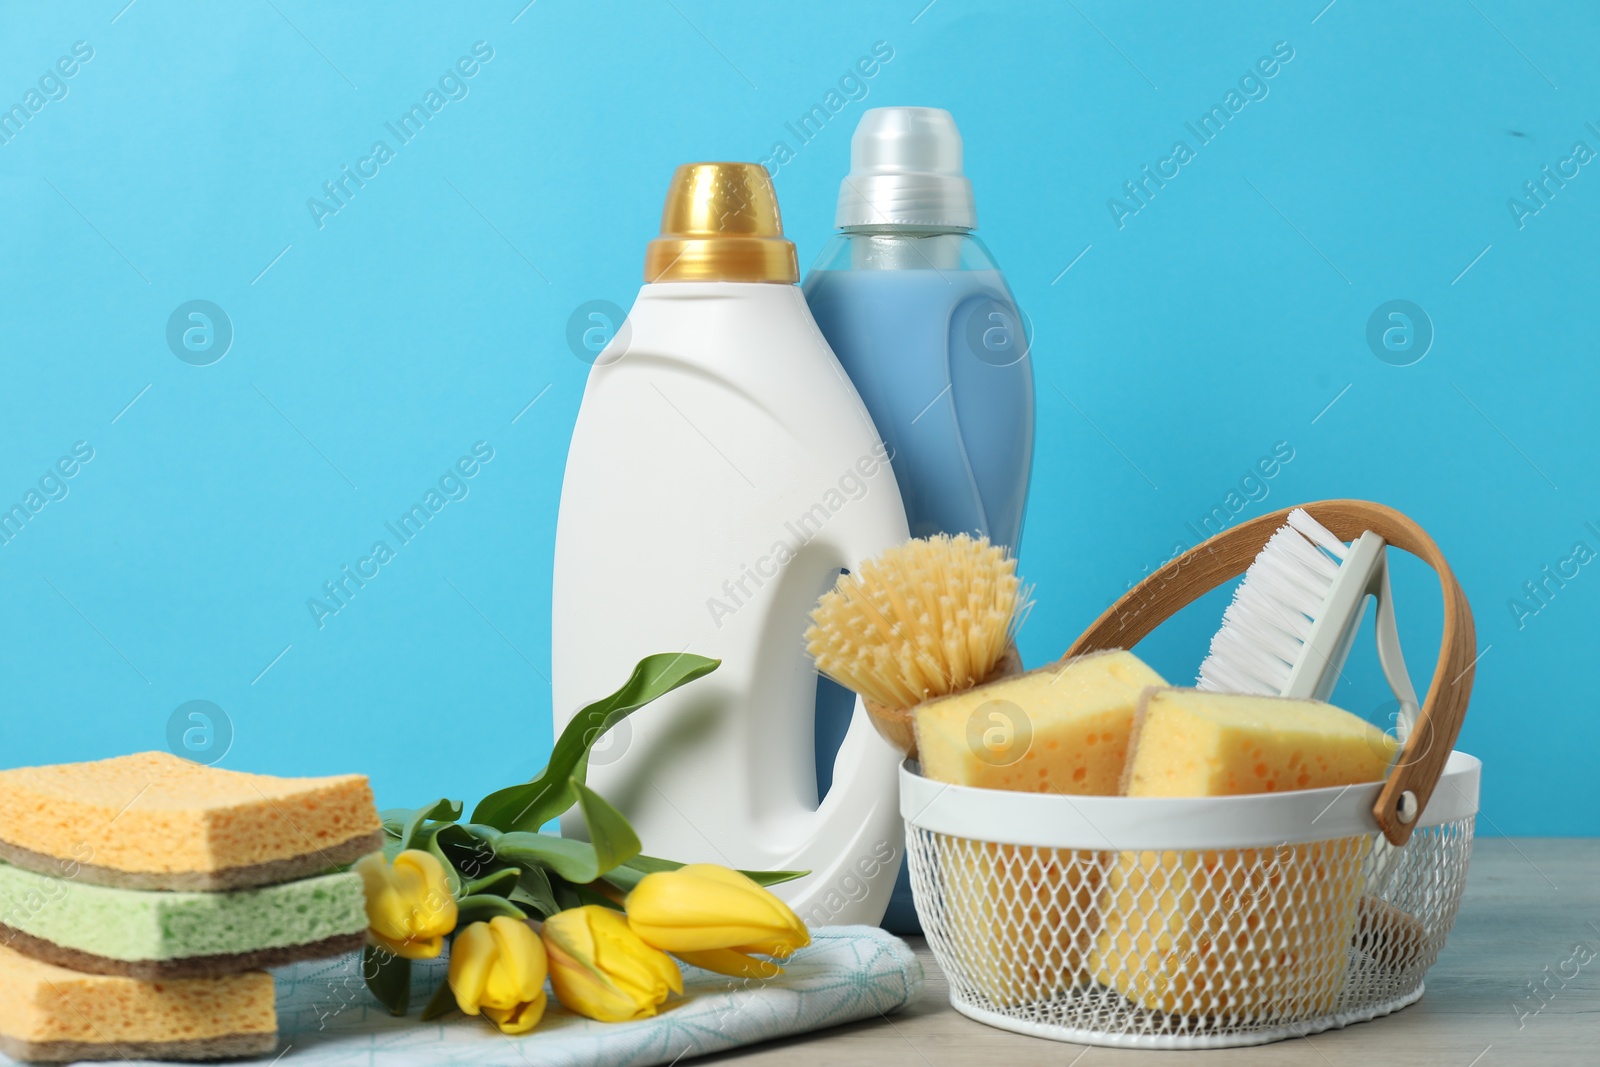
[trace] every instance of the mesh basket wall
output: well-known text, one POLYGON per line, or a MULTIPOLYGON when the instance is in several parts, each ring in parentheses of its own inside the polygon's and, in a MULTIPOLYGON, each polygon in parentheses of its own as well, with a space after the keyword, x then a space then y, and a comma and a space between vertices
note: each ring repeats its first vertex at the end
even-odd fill
POLYGON ((1204 851, 1105 852, 1000 844, 950 836, 908 825, 908 856, 918 915, 959 1010, 994 1024, 1066 1040, 1147 1047, 1218 1047, 1259 1043, 1380 1016, 1415 1001, 1455 919, 1464 887, 1473 831, 1473 818, 1418 829, 1407 846, 1396 850, 1378 834, 1256 849, 1204 851))

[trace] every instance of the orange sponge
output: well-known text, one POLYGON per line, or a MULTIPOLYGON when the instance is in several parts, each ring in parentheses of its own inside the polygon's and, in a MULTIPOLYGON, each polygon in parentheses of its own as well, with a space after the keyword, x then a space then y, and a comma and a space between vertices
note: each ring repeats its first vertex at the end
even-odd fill
POLYGON ((56 1062, 90 1059, 209 1059, 270 1054, 277 1045, 274 982, 269 974, 258 971, 224 977, 153 982, 128 978, 83 974, 29 958, 0 946, 0 1050, 13 1059, 56 1062))
POLYGON ((285 882, 349 862, 381 847, 381 827, 367 778, 357 775, 320 778, 279 778, 206 767, 163 752, 147 752, 102 761, 0 771, 0 858, 26 869, 117 887, 170 890, 223 890, 285 882))

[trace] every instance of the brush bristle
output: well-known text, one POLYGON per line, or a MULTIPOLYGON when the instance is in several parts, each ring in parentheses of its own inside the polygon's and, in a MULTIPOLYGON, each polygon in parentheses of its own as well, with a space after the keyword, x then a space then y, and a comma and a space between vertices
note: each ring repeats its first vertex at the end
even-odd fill
POLYGON ((1300 655, 1313 623, 1320 613, 1349 548, 1303 509, 1292 510, 1286 525, 1275 532, 1249 567, 1223 617, 1222 626, 1212 640, 1207 658, 1202 662, 1196 687, 1205 690, 1280 696, 1300 655))
POLYGON ((961 691, 987 679, 1003 655, 1027 605, 1012 559, 1004 549, 962 534, 914 539, 863 563, 858 573, 841 575, 833 590, 823 595, 811 615, 813 622, 804 635, 818 670, 869 700, 899 711, 930 697, 961 691))

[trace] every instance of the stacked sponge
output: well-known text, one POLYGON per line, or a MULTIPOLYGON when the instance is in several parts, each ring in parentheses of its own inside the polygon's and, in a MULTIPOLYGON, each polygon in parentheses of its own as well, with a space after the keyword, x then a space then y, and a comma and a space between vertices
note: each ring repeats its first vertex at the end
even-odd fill
POLYGON ((207 767, 154 751, 90 763, 0 771, 0 1050, 17 1059, 60 1062, 87 1059, 210 1059, 272 1052, 277 1041, 273 982, 260 968, 354 951, 363 943, 367 923, 361 878, 344 867, 381 846, 381 830, 369 785, 362 776, 286 780, 207 767))

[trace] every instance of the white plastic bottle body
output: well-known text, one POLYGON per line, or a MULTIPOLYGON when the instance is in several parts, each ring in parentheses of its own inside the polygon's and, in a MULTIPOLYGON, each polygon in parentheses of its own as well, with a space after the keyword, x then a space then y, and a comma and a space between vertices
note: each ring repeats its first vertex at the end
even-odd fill
MULTIPOLYGON (((591 370, 568 456, 556 534, 552 638, 552 701, 557 733, 580 707, 616 689, 645 654, 682 651, 722 659, 718 671, 635 712, 591 757, 588 782, 630 818, 649 855, 752 869, 805 869, 813 874, 774 890, 813 924, 878 923, 900 865, 902 836, 895 772, 901 755, 879 737, 858 705, 835 762, 832 788, 818 805, 812 728, 817 677, 801 638, 810 608, 838 573, 908 537, 904 509, 884 448, 863 405, 820 333, 795 285, 745 282, 669 282, 645 285, 624 327, 591 370)), ((581 836, 582 818, 567 816, 562 831, 581 836)))

